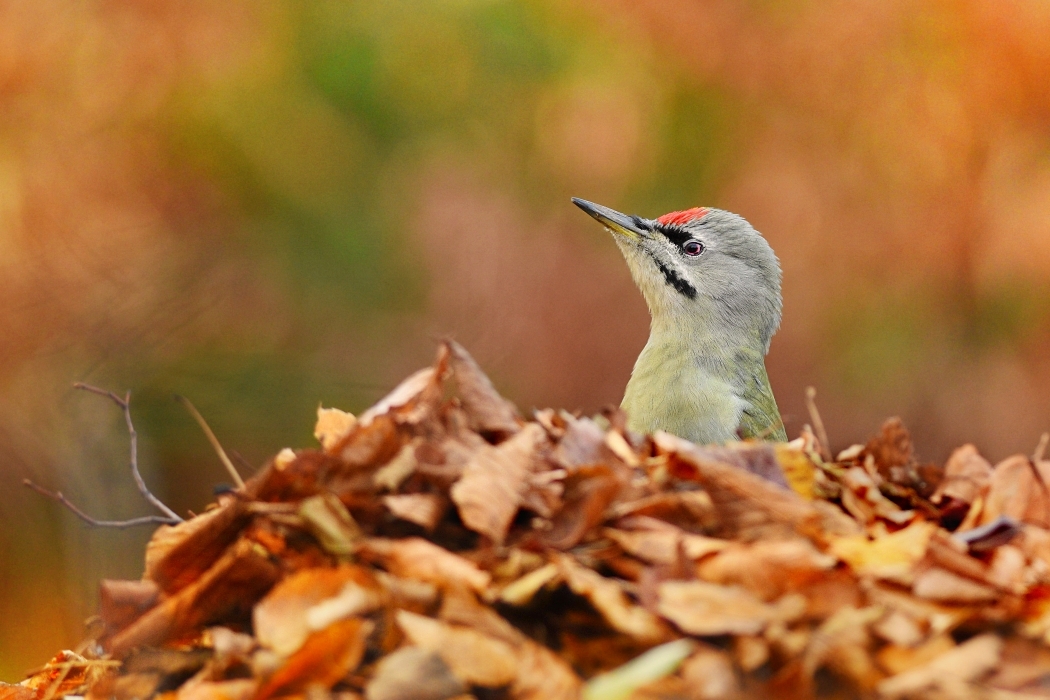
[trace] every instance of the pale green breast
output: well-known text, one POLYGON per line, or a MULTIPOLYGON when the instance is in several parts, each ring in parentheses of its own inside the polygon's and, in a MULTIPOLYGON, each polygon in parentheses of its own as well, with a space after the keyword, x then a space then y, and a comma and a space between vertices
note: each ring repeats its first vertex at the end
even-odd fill
POLYGON ((633 430, 645 433, 663 430, 697 443, 722 443, 739 437, 785 441, 786 435, 768 380, 762 355, 741 349, 721 373, 697 362, 695 354, 679 346, 650 341, 639 357, 625 392, 622 406, 628 415, 628 425, 633 430))

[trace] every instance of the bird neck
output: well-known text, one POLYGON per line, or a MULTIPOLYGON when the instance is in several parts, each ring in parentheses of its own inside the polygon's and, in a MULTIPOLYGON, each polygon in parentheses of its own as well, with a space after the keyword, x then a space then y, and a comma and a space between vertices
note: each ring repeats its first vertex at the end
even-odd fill
POLYGON ((758 330, 723 323, 713 308, 711 313, 700 318, 695 314, 654 314, 651 321, 650 336, 639 362, 647 355, 658 356, 660 361, 694 368, 698 371, 723 376, 735 374, 735 359, 742 349, 763 357, 766 351, 758 330))

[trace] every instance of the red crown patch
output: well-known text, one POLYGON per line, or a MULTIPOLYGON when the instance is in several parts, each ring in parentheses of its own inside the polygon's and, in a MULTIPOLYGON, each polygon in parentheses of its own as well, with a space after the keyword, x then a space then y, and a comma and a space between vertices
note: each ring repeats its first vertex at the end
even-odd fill
POLYGON ((685 210, 667 213, 661 216, 656 220, 663 225, 682 225, 697 218, 701 218, 709 212, 709 209, 702 207, 696 207, 685 210))

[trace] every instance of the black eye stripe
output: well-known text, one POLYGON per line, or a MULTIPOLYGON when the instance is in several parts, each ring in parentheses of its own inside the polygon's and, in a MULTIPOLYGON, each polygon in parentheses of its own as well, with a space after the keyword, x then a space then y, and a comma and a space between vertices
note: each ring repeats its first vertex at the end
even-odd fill
POLYGON ((688 240, 692 239, 693 235, 679 227, 675 226, 660 224, 656 224, 652 229, 661 234, 676 246, 680 247, 688 240))

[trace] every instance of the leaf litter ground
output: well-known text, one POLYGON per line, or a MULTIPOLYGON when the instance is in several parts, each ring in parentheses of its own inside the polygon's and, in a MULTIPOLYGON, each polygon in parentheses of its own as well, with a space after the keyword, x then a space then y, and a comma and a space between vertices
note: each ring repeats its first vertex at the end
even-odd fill
POLYGON ((904 425, 891 419, 867 445, 853 446, 831 461, 809 429, 793 442, 697 446, 667 434, 634 436, 616 411, 593 419, 545 409, 524 421, 459 345, 445 342, 433 367, 417 372, 359 418, 335 409, 320 409, 315 433, 322 449, 284 450, 246 484, 191 520, 158 528, 147 548, 142 580, 102 582, 100 613, 80 654, 65 650, 17 685, 0 685, 0 700, 43 700, 80 695, 95 700, 163 697, 173 700, 266 700, 270 698, 596 700, 775 698, 1050 698, 1050 460, 1013 456, 993 467, 970 444, 957 450, 943 467, 916 463, 904 425))

